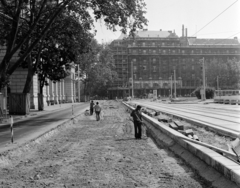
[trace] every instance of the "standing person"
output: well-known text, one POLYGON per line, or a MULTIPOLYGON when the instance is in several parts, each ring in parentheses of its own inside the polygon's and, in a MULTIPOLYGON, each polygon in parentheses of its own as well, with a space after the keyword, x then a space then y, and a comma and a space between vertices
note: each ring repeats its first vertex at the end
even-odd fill
POLYGON ((94 102, 92 100, 90 103, 90 115, 93 115, 94 106, 94 102))
POLYGON ((131 115, 133 119, 134 124, 135 136, 136 139, 141 139, 142 135, 142 116, 140 110, 141 110, 141 106, 139 105, 138 105, 135 110, 132 111, 131 115))
POLYGON ((96 105, 94 107, 96 115, 96 120, 99 121, 100 120, 100 116, 99 116, 101 111, 101 107, 100 107, 98 102, 96 102, 96 105))

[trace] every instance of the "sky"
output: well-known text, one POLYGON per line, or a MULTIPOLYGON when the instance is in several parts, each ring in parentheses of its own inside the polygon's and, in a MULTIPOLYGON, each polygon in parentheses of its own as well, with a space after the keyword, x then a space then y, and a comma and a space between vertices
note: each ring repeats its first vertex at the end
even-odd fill
MULTIPOLYGON (((145 0, 147 13, 145 15, 148 20, 148 24, 145 28, 149 30, 154 30, 175 31, 178 36, 182 36, 182 25, 188 29, 188 36, 197 36, 197 38, 233 38, 236 36, 240 40, 240 0, 145 0), (228 6, 233 5, 230 7, 228 6)), ((121 32, 119 31, 114 32, 106 29, 104 22, 99 21, 95 24, 95 28, 97 31, 96 38, 99 43, 106 43, 116 39, 121 35, 121 32)))

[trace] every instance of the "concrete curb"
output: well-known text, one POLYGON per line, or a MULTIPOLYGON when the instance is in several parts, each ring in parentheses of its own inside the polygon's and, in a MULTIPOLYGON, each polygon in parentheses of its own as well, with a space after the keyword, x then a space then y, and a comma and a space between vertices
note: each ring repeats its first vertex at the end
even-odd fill
MULTIPOLYGON (((238 187, 240 186, 240 166, 236 163, 229 159, 212 150, 202 146, 180 139, 178 136, 182 136, 182 134, 174 130, 159 122, 155 119, 150 117, 147 115, 143 114, 144 121, 147 126, 150 133, 157 144, 163 144, 184 160, 193 168, 204 178, 208 181, 212 182, 212 185, 217 185, 220 179, 223 177, 233 182, 231 188, 238 187)), ((133 109, 132 107, 127 104, 123 102, 128 108, 133 109)), ((222 186, 226 184, 222 182, 222 186)))

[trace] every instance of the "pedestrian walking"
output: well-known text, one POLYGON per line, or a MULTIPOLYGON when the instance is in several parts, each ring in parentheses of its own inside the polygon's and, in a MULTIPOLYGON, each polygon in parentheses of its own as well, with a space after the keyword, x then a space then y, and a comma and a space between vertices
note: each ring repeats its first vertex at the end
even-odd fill
POLYGON ((139 105, 138 105, 135 110, 132 111, 131 115, 133 119, 134 124, 135 136, 136 139, 141 139, 142 135, 142 127, 141 127, 143 122, 142 121, 142 116, 140 110, 141 110, 141 106, 139 105))
POLYGON ((90 103, 90 115, 93 115, 94 107, 94 102, 92 100, 90 103))
POLYGON ((99 121, 100 119, 100 117, 101 107, 100 107, 98 102, 96 102, 96 105, 94 107, 96 115, 96 120, 99 121))

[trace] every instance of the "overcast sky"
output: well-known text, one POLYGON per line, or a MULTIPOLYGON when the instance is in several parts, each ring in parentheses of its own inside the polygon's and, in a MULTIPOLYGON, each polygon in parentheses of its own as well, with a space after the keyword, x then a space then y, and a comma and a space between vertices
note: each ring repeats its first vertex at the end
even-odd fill
MULTIPOLYGON (((145 0, 147 6, 147 10, 146 17, 149 20, 147 28, 149 30, 174 30, 178 36, 182 36, 182 25, 184 24, 185 28, 188 28, 188 36, 197 35, 198 38, 232 38, 236 35, 240 40, 240 0, 145 0), (233 4, 229 9, 228 7, 232 4, 233 4), (214 21, 210 21, 217 17, 214 21), (203 27, 209 23, 205 28, 203 27), (203 28, 200 32, 199 30, 202 28, 203 28), (226 8, 227 10, 223 12, 226 8), (223 13, 219 15, 222 11, 223 13), (234 4, 232 3, 237 2, 234 4), (196 35, 197 30, 198 32, 196 35)), ((100 43, 104 42, 108 42, 118 38, 121 33, 119 32, 113 32, 106 29, 104 23, 98 22, 96 25, 97 33, 96 38, 100 43)))

